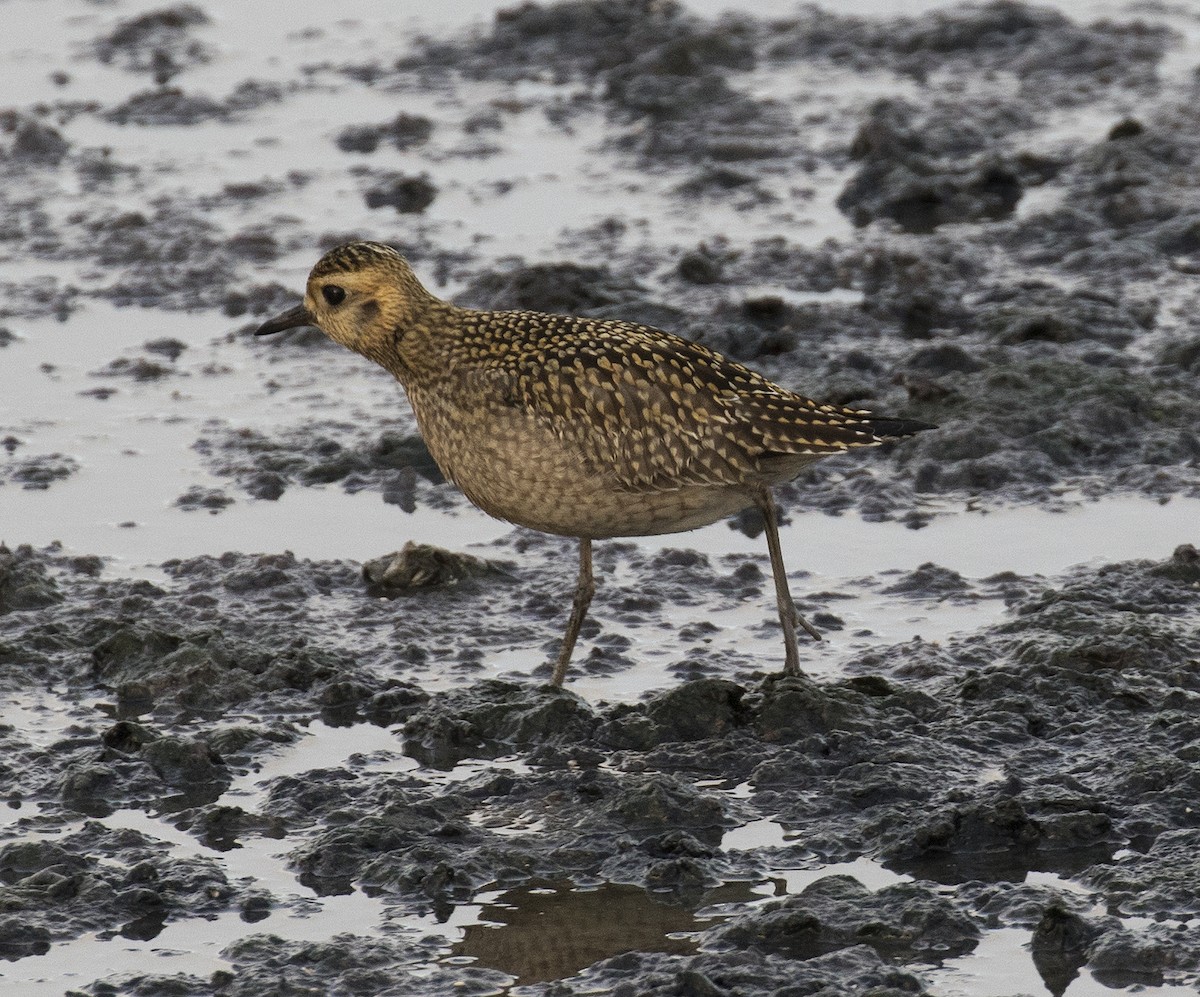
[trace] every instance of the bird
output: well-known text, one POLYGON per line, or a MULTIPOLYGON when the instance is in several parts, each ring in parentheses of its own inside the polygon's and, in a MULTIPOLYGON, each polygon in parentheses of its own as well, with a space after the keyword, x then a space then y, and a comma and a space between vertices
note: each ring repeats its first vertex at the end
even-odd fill
POLYGON ((518 310, 488 311, 456 306, 427 291, 400 252, 380 242, 354 241, 332 248, 319 259, 308 276, 302 303, 262 323, 254 332, 260 337, 307 325, 384 368, 400 381, 422 436, 439 469, 483 512, 517 525, 578 540, 579 563, 571 611, 550 682, 561 687, 593 596, 592 542, 609 538, 668 534, 696 529, 753 506, 762 513, 784 643, 785 675, 800 675, 797 626, 819 641, 821 634, 798 613, 789 590, 772 490, 821 457, 908 437, 933 426, 915 420, 885 417, 804 397, 700 343, 639 323, 518 310))

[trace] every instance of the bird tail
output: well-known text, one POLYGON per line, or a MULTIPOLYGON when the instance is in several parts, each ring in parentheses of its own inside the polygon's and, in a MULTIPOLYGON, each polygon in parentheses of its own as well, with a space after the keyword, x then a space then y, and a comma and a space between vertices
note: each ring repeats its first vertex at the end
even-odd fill
POLYGON ((937 428, 936 425, 910 419, 883 417, 871 415, 866 420, 875 436, 882 441, 903 439, 921 432, 937 428))

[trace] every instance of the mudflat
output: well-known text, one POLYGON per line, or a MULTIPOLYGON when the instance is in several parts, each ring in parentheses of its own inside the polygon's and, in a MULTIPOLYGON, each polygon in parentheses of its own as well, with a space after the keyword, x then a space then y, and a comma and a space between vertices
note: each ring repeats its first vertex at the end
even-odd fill
POLYGON ((928 3, 898 16, 866 3, 766 10, 751 4, 621 2, 293 5, 278 8, 8 0, 0 132, 0 787, 0 986, 16 994, 806 994, 1192 993, 1200 977, 1196 866, 1200 691, 1200 196, 1200 20, 1185 7, 928 3), (573 544, 488 520, 442 479, 392 378, 311 332, 255 341, 255 325, 291 304, 320 251, 363 237, 396 246, 438 296, 472 307, 526 309, 637 321, 691 337, 810 397, 938 424, 905 444, 823 461, 777 492, 793 594, 827 641, 802 647, 803 677, 784 677, 760 523, 745 513, 692 534, 595 545, 597 592, 565 691, 545 686, 574 583, 573 544))

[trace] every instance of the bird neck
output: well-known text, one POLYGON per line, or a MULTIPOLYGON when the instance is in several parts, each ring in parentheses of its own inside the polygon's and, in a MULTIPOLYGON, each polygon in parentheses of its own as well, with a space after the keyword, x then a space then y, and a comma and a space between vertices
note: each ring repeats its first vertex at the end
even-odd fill
POLYGON ((404 313, 392 327, 394 331, 389 340, 381 344, 384 348, 380 354, 369 357, 390 371, 406 387, 435 383, 445 378, 454 361, 456 314, 462 310, 427 293, 420 298, 412 297, 407 300, 404 313))

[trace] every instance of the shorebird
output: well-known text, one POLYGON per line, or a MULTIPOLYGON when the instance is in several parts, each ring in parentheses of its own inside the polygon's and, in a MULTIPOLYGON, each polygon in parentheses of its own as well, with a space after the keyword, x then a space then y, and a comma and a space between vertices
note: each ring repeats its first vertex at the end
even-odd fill
POLYGON ((785 674, 800 674, 796 626, 818 641, 821 635, 798 613, 789 591, 771 487, 793 479, 805 466, 823 457, 906 437, 932 426, 912 420, 884 417, 803 397, 706 347, 667 332, 634 323, 522 311, 475 311, 438 299, 421 284, 404 258, 392 248, 375 242, 352 242, 330 250, 311 269, 302 303, 259 326, 257 336, 309 325, 388 370, 403 386, 428 449, 445 476, 485 513, 518 525, 579 539, 579 570, 570 617, 552 675, 552 685, 561 685, 594 592, 591 546, 595 539, 675 533, 700 527, 754 505, 764 521, 785 650, 785 674))

